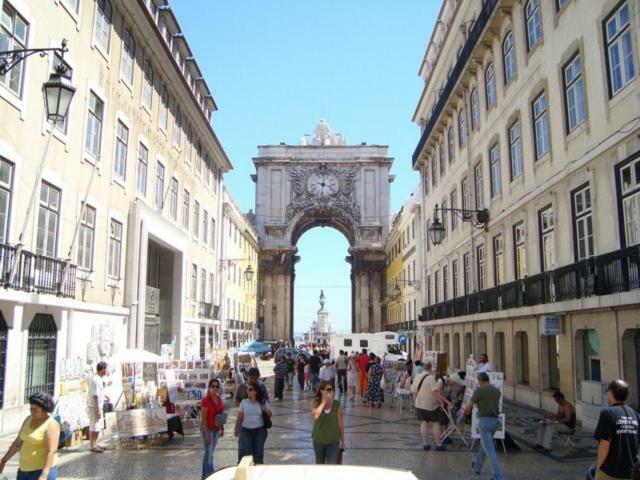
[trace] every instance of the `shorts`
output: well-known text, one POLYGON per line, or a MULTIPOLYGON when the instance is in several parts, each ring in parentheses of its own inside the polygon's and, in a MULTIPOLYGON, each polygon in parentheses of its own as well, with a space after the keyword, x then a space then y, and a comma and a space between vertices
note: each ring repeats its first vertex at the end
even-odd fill
POLYGON ((95 414, 95 412, 90 412, 89 415, 89 428, 91 432, 99 432, 103 430, 104 428, 104 415, 100 418, 98 419, 95 414))
POLYGON ((416 415, 418 420, 421 421, 429 422, 433 423, 437 423, 441 422, 441 416, 442 412, 438 410, 429 410, 421 409, 416 407, 416 415))

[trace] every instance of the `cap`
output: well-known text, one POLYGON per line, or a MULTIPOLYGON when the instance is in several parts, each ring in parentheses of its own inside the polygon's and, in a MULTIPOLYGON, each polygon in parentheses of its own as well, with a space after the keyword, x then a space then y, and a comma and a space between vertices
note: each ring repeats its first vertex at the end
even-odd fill
POLYGON ((258 368, 254 367, 250 368, 247 374, 249 376, 254 376, 258 377, 260 376, 260 372, 258 368))

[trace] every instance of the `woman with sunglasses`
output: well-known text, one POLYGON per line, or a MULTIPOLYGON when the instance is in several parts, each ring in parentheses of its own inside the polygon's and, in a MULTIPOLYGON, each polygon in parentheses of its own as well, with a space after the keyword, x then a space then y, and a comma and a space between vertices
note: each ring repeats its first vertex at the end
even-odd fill
POLYGON ((204 446, 204 454, 202 466, 202 480, 214 473, 214 452, 219 437, 222 437, 224 433, 224 425, 218 425, 216 421, 216 416, 224 411, 222 395, 220 393, 220 383, 218 379, 212 379, 209 381, 207 394, 201 403, 201 430, 204 446))
POLYGON ((240 402, 238 415, 236 421, 234 434, 238 439, 238 463, 244 456, 251 455, 255 464, 264 464, 264 446, 267 436, 267 432, 264 422, 264 415, 271 417, 272 415, 271 409, 268 401, 264 399, 262 390, 257 383, 250 383, 247 387, 247 392, 248 398, 244 399, 240 402))
POLYGON ((316 464, 338 464, 340 457, 340 451, 345 449, 343 414, 339 401, 334 400, 334 388, 330 382, 323 380, 320 383, 312 405, 311 415, 314 420, 312 435, 316 464))

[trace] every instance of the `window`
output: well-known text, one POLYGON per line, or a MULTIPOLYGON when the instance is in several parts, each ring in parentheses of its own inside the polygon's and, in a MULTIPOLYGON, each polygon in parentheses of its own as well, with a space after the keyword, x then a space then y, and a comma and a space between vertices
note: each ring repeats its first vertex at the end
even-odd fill
POLYGON ((443 300, 446 301, 448 300, 448 280, 449 282, 448 273, 448 266, 446 265, 442 267, 442 282, 443 300))
POLYGON ((36 254, 51 257, 56 257, 57 247, 57 241, 61 194, 60 190, 45 182, 42 182, 40 196, 36 244, 36 254))
POLYGON ((57 329, 52 314, 47 314, 37 313, 29 325, 28 334, 25 391, 24 401, 28 403, 28 398, 33 394, 39 392, 44 392, 54 395, 54 389, 56 362, 57 329))
POLYGON ((474 168, 475 196, 476 205, 476 209, 480 210, 484 208, 483 177, 482 165, 480 161, 474 168))
POLYGON ((581 56, 577 54, 563 67, 563 76, 566 113, 566 121, 568 133, 574 130, 585 121, 586 113, 585 107, 584 86, 582 76, 581 56))
POLYGON ((486 98, 487 110, 488 110, 497 104, 497 97, 495 75, 494 65, 491 61, 486 68, 485 73, 485 80, 486 98))
POLYGON ((468 332, 464 334, 463 356, 463 363, 466 363, 466 360, 471 357, 473 353, 473 347, 472 349, 473 341, 472 333, 468 332))
POLYGON ((532 103, 532 108, 534 127, 536 161, 544 155, 550 150, 549 135, 549 130, 547 106, 546 93, 542 92, 532 103))
POLYGON ((470 294, 472 289, 471 282, 471 262, 470 253, 466 252, 463 256, 463 266, 464 274, 463 272, 464 294, 466 295, 470 294))
POLYGON ((125 180, 126 176, 126 170, 128 146, 129 134, 129 128, 120 120, 118 119, 116 129, 116 140, 114 166, 114 173, 119 179, 125 180))
POLYGON ((9 224, 10 218, 9 213, 12 207, 12 197, 13 183, 14 165, 1 158, 0 159, 0 244, 9 244, 9 224))
POLYGON ((452 291, 453 297, 451 298, 457 298, 458 296, 458 261, 459 260, 456 259, 452 260, 452 291))
POLYGON ((505 348, 505 336, 503 332, 496 332, 494 336, 494 363, 495 371, 506 373, 505 370, 506 349, 505 348))
POLYGON ((199 237, 199 232, 200 224, 199 226, 200 218, 200 205, 198 201, 194 201, 194 215, 193 234, 196 241, 199 237))
POLYGON ((485 332, 481 332, 478 334, 478 338, 477 345, 478 353, 482 354, 487 352, 487 335, 485 332))
POLYGON ((435 348, 436 351, 440 351, 440 333, 437 333, 435 336, 435 340, 434 344, 435 348))
MULTIPOLYGON (((2 14, 0 24, 0 50, 4 51, 11 50, 24 49, 28 47, 28 43, 29 25, 21 15, 6 1, 2 4, 2 14)), ((20 62, 7 73, 0 77, 0 82, 18 97, 22 96, 25 62, 20 62)))
POLYGON ((196 264, 192 264, 191 281, 191 298, 192 302, 197 300, 197 286, 198 272, 198 268, 196 264))
POLYGON ((203 246, 207 246, 208 242, 208 235, 209 231, 208 226, 208 218, 209 220, 208 212, 205 208, 203 211, 202 224, 202 236, 203 246))
POLYGON ((453 364, 454 368, 458 369, 461 368, 460 353, 460 337, 459 333, 455 333, 453 337, 453 364))
POLYGON ((541 251, 541 271, 546 271, 553 270, 555 266, 554 227, 554 217, 553 206, 551 204, 539 212, 540 249, 541 251))
POLYGON ((426 287, 427 293, 427 305, 431 305, 432 303, 431 279, 431 275, 429 273, 427 276, 427 283, 426 287))
POLYGON ((494 144, 489 151, 490 163, 491 194, 491 197, 494 198, 501 194, 501 179, 500 156, 499 148, 498 144, 494 144))
POLYGON ((529 385, 529 363, 528 340, 527 332, 521 331, 517 331, 515 337, 516 373, 516 382, 520 384, 529 385))
POLYGON ((631 25, 630 21, 631 15, 628 2, 624 2, 605 20, 604 24, 607 60, 607 64, 610 96, 614 96, 633 79, 635 72, 633 56, 631 25))
POLYGON ((122 223, 112 219, 110 221, 108 255, 108 276, 116 279, 120 279, 121 263, 122 233, 122 223))
POLYGON ((164 203, 164 188, 165 172, 165 168, 163 164, 157 161, 156 175, 155 190, 155 205, 158 210, 162 211, 164 203))
POLYGON ((477 88, 474 88, 471 93, 470 100, 471 98, 471 127, 473 131, 478 130, 480 123, 480 115, 479 96, 477 88))
POLYGON ((447 359, 451 358, 450 357, 449 355, 450 343, 450 335, 447 333, 445 333, 443 339, 443 347, 442 351, 447 354, 447 359))
POLYGON ((179 149, 181 145, 182 121, 180 109, 176 108, 174 121, 173 136, 173 145, 179 149))
POLYGON ((528 0, 525 6, 526 27, 527 39, 527 43, 529 51, 533 50, 541 40, 542 36, 542 23, 539 0, 528 0))
POLYGON ((509 128, 508 134, 509 138, 510 166, 510 173, 512 181, 521 176, 523 172, 523 168, 522 149, 521 138, 520 125, 519 121, 515 121, 509 128))
MULTIPOLYGON (((457 209, 457 192, 455 189, 451 192, 450 197, 450 208, 455 209, 457 209)), ((457 223, 457 216, 453 211, 450 216, 451 220, 451 229, 452 231, 456 229, 457 223)))
POLYGON ((201 270, 200 277, 200 301, 204 303, 206 300, 206 271, 203 267, 201 270))
POLYGON ((514 45, 513 44, 513 32, 509 31, 505 36, 502 45, 504 71, 505 85, 511 82, 514 78, 517 72, 517 68, 514 45))
POLYGON ((621 210, 620 215, 624 227, 623 240, 623 247, 631 246, 640 244, 640 158, 637 158, 632 161, 628 162, 617 169, 618 175, 618 195, 620 199, 621 210))
POLYGON ((137 190, 142 196, 146 196, 147 186, 147 178, 148 160, 149 152, 147 148, 143 143, 139 143, 138 148, 138 167, 136 183, 137 190))
POLYGON ((513 226, 514 261, 514 276, 516 280, 523 279, 526 275, 526 256, 524 222, 519 222, 513 226))
POLYGON ((454 142, 455 142, 454 137, 454 131, 453 127, 449 127, 448 132, 447 138, 448 144, 448 157, 449 163, 453 163, 454 159, 454 153, 455 149, 454 142))
POLYGON ((113 12, 112 6, 110 0, 97 0, 97 6, 94 27, 94 34, 93 38, 96 45, 105 52, 108 52, 109 48, 111 24, 113 12))
POLYGON ((476 248, 477 272, 478 291, 484 290, 485 286, 485 269, 486 271, 485 262, 485 252, 484 245, 478 245, 476 248))
POLYGON ((165 85, 161 86, 161 95, 159 108, 158 115, 158 123, 160 128, 166 132, 167 131, 168 123, 169 96, 169 94, 165 85))
POLYGON ((136 46, 135 41, 132 36, 130 29, 124 29, 123 34, 123 44, 121 58, 120 73, 123 80, 129 84, 133 84, 134 70, 134 65, 136 46))
POLYGON ((148 57, 145 61, 144 69, 142 86, 141 91, 141 102, 142 106, 151 111, 152 105, 153 96, 154 76, 154 72, 151 61, 148 57))
POLYGON ((600 352, 599 337, 597 331, 593 329, 579 331, 582 335, 582 342, 583 380, 596 382, 601 383, 601 373, 600 352))
POLYGON ((80 0, 64 0, 64 3, 68 6, 71 11, 77 13, 79 10, 79 4, 80 0))
POLYGON ((170 215, 172 220, 176 221, 178 212, 178 181, 176 178, 172 178, 170 184, 170 193, 169 191, 170 199, 170 215))
POLYGON ((459 147, 462 148, 466 145, 467 138, 466 115, 465 110, 466 109, 462 108, 458 115, 458 119, 459 141, 459 147))
POLYGON ((188 231, 189 229, 190 204, 190 195, 189 191, 185 189, 183 192, 183 228, 188 231))
POLYGON ((443 238, 446 238, 447 233, 448 229, 447 224, 447 211, 448 207, 447 202, 445 199, 441 204, 442 209, 441 213, 442 217, 442 224, 444 228, 444 233, 443 238))
POLYGON ((470 201, 469 192, 468 179, 466 176, 462 179, 461 184, 461 204, 462 202, 461 208, 464 210, 468 210, 470 207, 470 201))
POLYGON ((430 159, 432 174, 432 186, 434 189, 437 185, 437 164, 436 160, 435 155, 430 159))
POLYGON ((96 221, 96 209, 88 205, 84 205, 82 212, 82 216, 78 233, 77 258, 77 267, 90 271, 93 271, 93 257, 95 233, 96 221))
POLYGON ((584 260, 593 256, 594 252, 593 227, 592 222, 592 205, 589 184, 573 192, 572 199, 572 205, 574 221, 574 244, 576 261, 584 260))
POLYGON ((92 91, 89 92, 89 101, 87 115, 87 120, 85 142, 85 151, 97 159, 99 160, 101 144, 101 137, 104 114, 104 104, 100 98, 92 91))
POLYGON ((443 177, 446 171, 446 161, 445 154, 444 141, 439 144, 438 150, 439 154, 439 165, 440 175, 443 177))
POLYGON ((501 285, 504 281, 504 269, 503 246, 503 242, 502 235, 498 235, 493 238, 494 264, 494 280, 495 286, 501 285))
POLYGON ((441 272, 437 271, 434 274, 434 301, 436 304, 440 302, 439 288, 440 284, 440 273, 441 272))
POLYGON ((542 363, 542 373, 543 385, 545 389, 555 390, 559 390, 560 386, 559 353, 559 344, 557 335, 549 335, 541 337, 542 363))
POLYGON ((205 360, 206 356, 206 329, 203 325, 200 328, 200 335, 199 339, 200 349, 200 358, 205 360))
MULTIPOLYGON (((53 56, 52 67, 52 72, 55 72, 58 66, 62 65, 65 69, 65 77, 71 81, 73 77, 73 70, 68 63, 61 59, 60 55, 56 52, 53 56)), ((68 114, 61 120, 57 120, 54 124, 57 129, 61 132, 65 134, 67 133, 67 128, 69 115, 68 114)), ((19 67, 15 66, 14 70, 19 67)))

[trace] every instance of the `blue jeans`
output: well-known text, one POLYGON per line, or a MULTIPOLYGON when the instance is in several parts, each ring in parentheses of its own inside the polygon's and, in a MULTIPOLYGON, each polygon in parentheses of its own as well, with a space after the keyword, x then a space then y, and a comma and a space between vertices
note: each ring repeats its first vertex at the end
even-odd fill
POLYGON ((211 442, 207 445, 205 441, 205 433, 201 429, 201 435, 203 442, 204 449, 204 453, 202 467, 202 480, 206 479, 208 477, 214 473, 214 451, 216 447, 218 440, 219 436, 219 432, 212 429, 207 429, 211 436, 211 442))
POLYGON ((266 429, 262 427, 254 429, 250 429, 242 427, 239 432, 238 445, 238 463, 245 455, 252 455, 255 464, 264 464, 264 445, 267 437, 267 433, 266 429))
POLYGON ((332 444, 326 445, 319 444, 314 442, 313 444, 315 456, 315 464, 338 464, 339 455, 340 451, 340 445, 338 441, 332 444))
POLYGON ((504 476, 497 457, 493 436, 500 426, 499 418, 495 417, 479 417, 480 446, 475 461, 475 469, 476 473, 480 473, 484 464, 485 456, 489 458, 489 460, 493 474, 494 480, 504 480, 504 476))
POLYGON ((311 386, 312 392, 316 393, 319 383, 319 374, 317 373, 311 373, 311 386))
MULTIPOLYGON (((17 480, 38 480, 42 471, 42 469, 38 470, 32 471, 26 471, 18 470, 17 475, 17 480)), ((50 470, 48 475, 47 480, 56 480, 58 475, 58 470, 57 466, 53 466, 50 470)))

